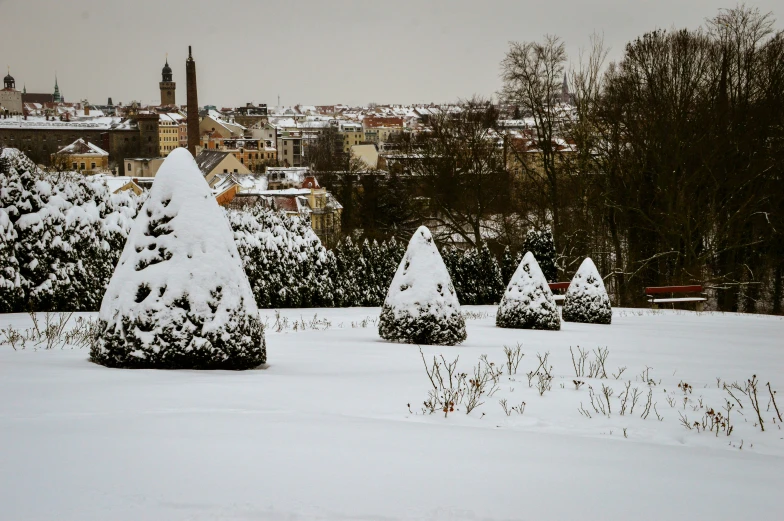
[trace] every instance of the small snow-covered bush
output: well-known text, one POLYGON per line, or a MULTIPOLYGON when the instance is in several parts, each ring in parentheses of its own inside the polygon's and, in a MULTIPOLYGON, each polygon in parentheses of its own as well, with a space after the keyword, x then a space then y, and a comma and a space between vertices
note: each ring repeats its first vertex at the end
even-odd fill
POLYGON ((612 312, 611 305, 601 277, 594 263, 590 258, 586 258, 577 271, 568 288, 564 299, 562 315, 565 321, 586 323, 611 324, 612 312))
POLYGON ((381 313, 379 323, 379 335, 385 339, 418 344, 455 345, 466 339, 465 322, 460 310, 460 305, 448 272, 428 229, 422 225, 414 234, 389 288, 381 313))
POLYGON ((527 252, 513 275, 499 306, 496 317, 496 326, 506 328, 560 330, 560 316, 551 291, 543 274, 532 252, 527 252))
POLYGON ((134 223, 101 305, 97 338, 91 348, 91 361, 111 367, 139 368, 246 369, 260 365, 266 361, 265 340, 256 304, 228 223, 191 155, 184 149, 177 149, 168 156, 159 170, 150 193, 134 223))

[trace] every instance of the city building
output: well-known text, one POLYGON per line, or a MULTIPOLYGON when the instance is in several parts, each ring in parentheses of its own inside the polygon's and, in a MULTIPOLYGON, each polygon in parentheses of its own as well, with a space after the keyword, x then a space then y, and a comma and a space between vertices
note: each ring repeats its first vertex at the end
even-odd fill
POLYGON ((15 89, 15 80, 10 74, 10 68, 8 73, 4 78, 3 83, 4 87, 0 92, 0 116, 5 117, 23 114, 23 110, 22 93, 15 89))
POLYGON ((352 146, 362 144, 365 138, 362 124, 355 122, 339 121, 339 131, 344 140, 344 153, 349 153, 352 146))
POLYGON ((277 138, 277 154, 278 164, 288 167, 296 167, 303 166, 303 137, 301 131, 282 131, 277 138))
POLYGON ((124 158, 124 168, 125 176, 130 177, 138 177, 149 178, 154 177, 164 160, 163 156, 155 158, 124 158))
POLYGON ((80 138, 69 145, 60 149, 53 155, 52 164, 63 170, 69 169, 89 174, 93 174, 109 170, 109 153, 95 145, 80 138))
POLYGON ((231 152, 214 150, 202 150, 195 158, 198 167, 209 183, 216 174, 223 173, 249 174, 250 170, 237 159, 231 152))
POLYGON ((185 116, 175 112, 159 113, 159 155, 165 157, 173 150, 183 146, 183 137, 186 137, 185 142, 187 146, 187 126, 185 116))

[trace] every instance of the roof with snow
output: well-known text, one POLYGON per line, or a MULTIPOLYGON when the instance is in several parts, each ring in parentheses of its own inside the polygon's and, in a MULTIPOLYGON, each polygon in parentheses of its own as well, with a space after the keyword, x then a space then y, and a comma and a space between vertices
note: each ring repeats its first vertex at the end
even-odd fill
POLYGON ((101 157, 110 155, 109 153, 89 142, 85 142, 81 137, 69 145, 59 150, 56 154, 69 155, 83 155, 88 156, 92 155, 101 157))
POLYGON ((232 153, 227 151, 209 150, 205 149, 200 152, 195 159, 198 166, 203 175, 206 175, 213 171, 217 166, 226 156, 232 153))

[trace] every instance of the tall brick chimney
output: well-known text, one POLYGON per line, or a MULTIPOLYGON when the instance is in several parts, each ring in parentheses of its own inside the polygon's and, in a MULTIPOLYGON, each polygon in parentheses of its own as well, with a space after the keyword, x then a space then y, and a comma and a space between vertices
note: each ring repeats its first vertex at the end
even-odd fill
POLYGON ((191 46, 189 46, 189 56, 186 61, 186 77, 187 99, 187 128, 188 150, 195 158, 196 154, 196 147, 199 142, 199 116, 195 62, 192 56, 191 46))

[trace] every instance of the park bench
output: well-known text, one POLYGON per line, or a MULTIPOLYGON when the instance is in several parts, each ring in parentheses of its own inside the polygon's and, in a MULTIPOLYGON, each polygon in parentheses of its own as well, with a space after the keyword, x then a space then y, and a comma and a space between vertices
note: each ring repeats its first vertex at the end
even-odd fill
POLYGON ((554 282, 552 283, 548 283, 549 288, 553 293, 554 299, 557 305, 562 305, 565 297, 565 293, 571 282, 554 282), (563 293, 555 293, 555 291, 563 291, 563 293))
POLYGON ((707 300, 703 293, 703 287, 700 285, 689 285, 687 286, 679 286, 649 287, 645 288, 645 293, 648 298, 648 302, 652 305, 653 308, 658 308, 662 304, 666 304, 685 303, 692 302, 696 303, 696 311, 703 311, 704 303, 707 300), (700 296, 675 296, 686 294, 696 294, 700 296))

